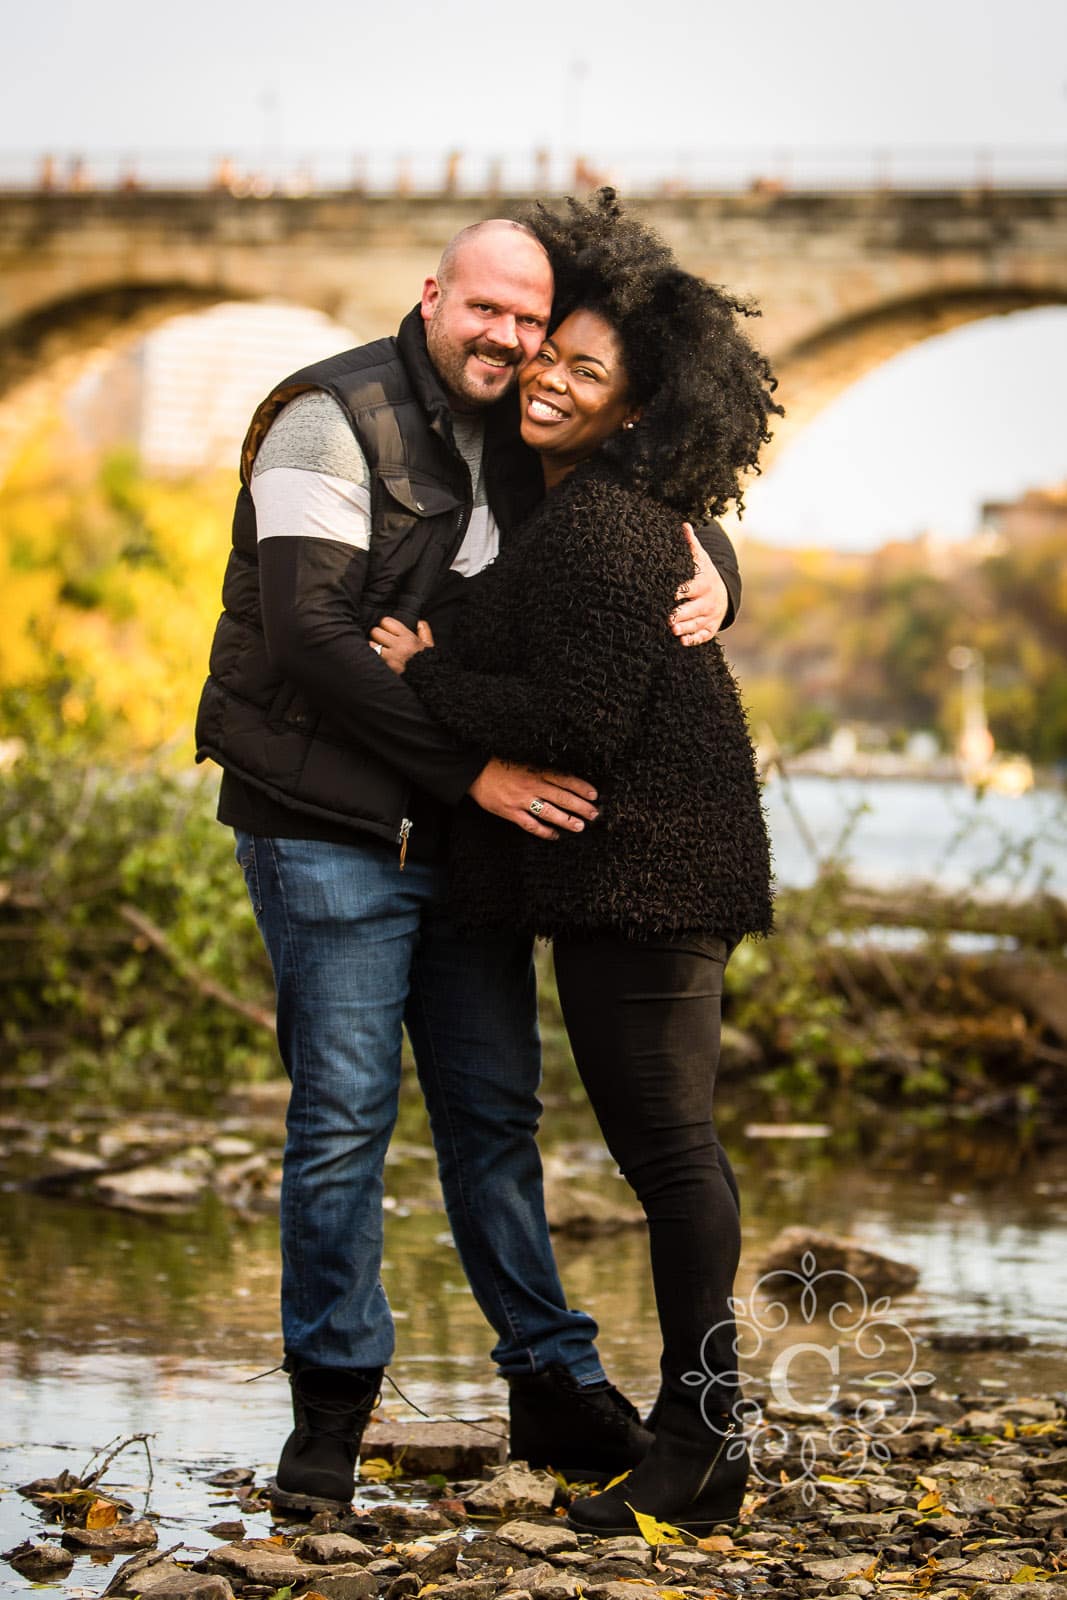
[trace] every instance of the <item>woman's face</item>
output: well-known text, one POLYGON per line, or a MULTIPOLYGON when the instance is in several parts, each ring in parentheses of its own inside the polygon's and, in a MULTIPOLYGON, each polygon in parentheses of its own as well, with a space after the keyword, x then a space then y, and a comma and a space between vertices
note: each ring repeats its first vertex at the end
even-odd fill
POLYGON ((594 453, 608 436, 638 415, 628 398, 628 382, 617 335, 611 325, 595 312, 579 309, 565 319, 520 372, 521 428, 523 439, 558 469, 570 467, 594 453))

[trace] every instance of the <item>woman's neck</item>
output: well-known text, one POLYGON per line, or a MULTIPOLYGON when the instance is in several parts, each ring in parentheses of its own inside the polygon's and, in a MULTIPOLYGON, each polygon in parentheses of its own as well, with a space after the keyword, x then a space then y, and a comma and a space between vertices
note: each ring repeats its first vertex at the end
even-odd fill
POLYGON ((544 455, 542 459, 542 466, 545 483, 546 491, 551 491, 573 472, 576 462, 561 462, 544 455))

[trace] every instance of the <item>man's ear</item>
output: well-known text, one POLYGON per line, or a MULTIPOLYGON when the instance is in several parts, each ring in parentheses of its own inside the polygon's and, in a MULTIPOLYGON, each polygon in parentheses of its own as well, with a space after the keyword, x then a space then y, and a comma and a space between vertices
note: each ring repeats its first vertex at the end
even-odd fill
POLYGON ((430 322, 440 301, 442 292, 439 280, 434 276, 428 276, 425 281, 423 286, 420 309, 424 322, 430 322))

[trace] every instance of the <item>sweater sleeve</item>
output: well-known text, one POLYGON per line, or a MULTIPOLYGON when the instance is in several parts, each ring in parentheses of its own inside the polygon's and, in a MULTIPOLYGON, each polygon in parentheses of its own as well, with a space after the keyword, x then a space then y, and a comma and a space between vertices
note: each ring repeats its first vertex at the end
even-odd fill
POLYGON ((463 742, 476 745, 505 760, 566 770, 597 781, 639 728, 655 663, 672 641, 665 624, 675 579, 664 567, 650 582, 648 552, 627 561, 625 553, 635 542, 615 539, 600 513, 584 516, 580 505, 571 509, 567 529, 535 540, 523 569, 524 583, 494 584, 467 619, 481 630, 482 647, 505 630, 517 629, 527 645, 521 670, 506 675, 465 667, 443 650, 427 650, 412 658, 405 676, 431 713, 463 742))

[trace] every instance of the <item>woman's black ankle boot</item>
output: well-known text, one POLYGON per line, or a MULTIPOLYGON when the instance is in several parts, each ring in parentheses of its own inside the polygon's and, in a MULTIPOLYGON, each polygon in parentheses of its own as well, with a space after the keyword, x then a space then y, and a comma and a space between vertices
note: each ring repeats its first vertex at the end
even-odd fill
POLYGON ((645 1458, 619 1483, 600 1494, 575 1500, 567 1518, 573 1529, 605 1536, 637 1532, 634 1510, 698 1535, 708 1534, 716 1524, 736 1521, 744 1496, 749 1471, 748 1447, 729 1414, 713 1415, 706 1421, 698 1406, 689 1407, 672 1398, 663 1398, 657 1412, 655 1442, 645 1458))

